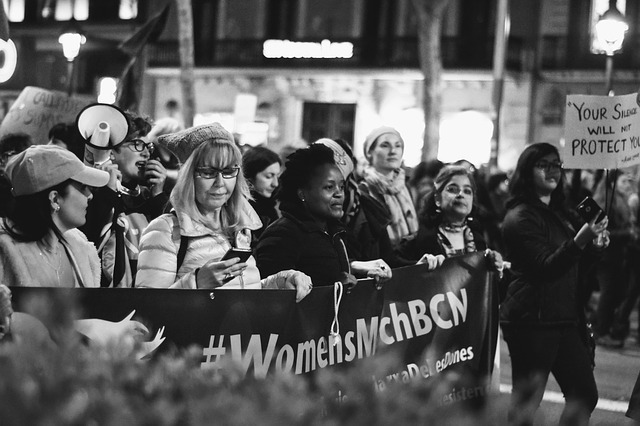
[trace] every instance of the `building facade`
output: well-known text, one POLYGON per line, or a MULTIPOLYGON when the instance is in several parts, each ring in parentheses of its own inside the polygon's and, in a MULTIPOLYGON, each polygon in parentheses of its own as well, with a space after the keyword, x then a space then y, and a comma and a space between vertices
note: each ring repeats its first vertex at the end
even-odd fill
MULTIPOLYGON (((356 155, 361 156, 361 143, 372 128, 384 123, 398 128, 406 140, 406 164, 415 165, 420 159, 424 121, 422 117, 422 76, 418 65, 416 18, 410 0, 192 0, 194 21, 196 123, 219 120, 246 143, 265 143, 277 151, 288 145, 300 146, 322 137, 340 137, 354 143, 356 155)), ((505 82, 501 112, 499 167, 509 169, 526 143, 540 141, 562 144, 565 95, 577 93, 604 94, 604 56, 590 53, 591 29, 602 1, 562 0, 511 0, 505 82)), ((447 162, 464 156, 477 164, 488 160, 492 127, 493 58, 497 0, 450 0, 442 27, 442 59, 444 64, 442 119, 439 157, 447 162)), ((173 7, 161 36, 147 47, 140 110, 156 118, 180 114, 181 99, 177 17, 173 7)), ((60 89, 64 63, 57 40, 37 32, 26 19, 21 25, 11 23, 11 32, 35 52, 28 72, 10 84, 0 84, 0 95, 10 99, 20 87, 31 84, 60 89)), ((90 11, 109 5, 111 20, 99 20, 90 12, 84 25, 88 33, 115 41, 127 38, 161 7, 163 2, 86 0, 90 11), (126 20, 115 17, 124 3, 137 5, 137 17, 126 20)), ((637 49, 640 8, 635 2, 618 1, 618 7, 623 9, 630 24, 622 54, 615 56, 614 88, 618 94, 636 92, 640 83, 637 49)), ((118 76, 128 59, 115 48, 95 45, 78 56, 78 92, 95 91, 95 82, 102 76, 118 76)), ((34 8, 27 16, 41 16, 42 9, 34 8)), ((61 0, 34 4, 64 4, 61 0)))

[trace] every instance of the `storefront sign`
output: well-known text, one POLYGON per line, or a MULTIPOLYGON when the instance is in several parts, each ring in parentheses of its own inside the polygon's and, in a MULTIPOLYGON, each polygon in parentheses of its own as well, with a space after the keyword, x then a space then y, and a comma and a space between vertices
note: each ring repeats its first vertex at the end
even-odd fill
POLYGON ((263 55, 267 58, 342 58, 347 59, 353 57, 353 44, 349 42, 332 42, 326 39, 321 42, 298 42, 287 40, 281 40, 271 39, 265 41, 263 45, 263 55))
POLYGON ((640 163, 640 108, 636 102, 637 93, 619 96, 605 96, 571 95, 567 96, 565 115, 565 144, 563 158, 565 168, 611 169, 629 167, 640 163))

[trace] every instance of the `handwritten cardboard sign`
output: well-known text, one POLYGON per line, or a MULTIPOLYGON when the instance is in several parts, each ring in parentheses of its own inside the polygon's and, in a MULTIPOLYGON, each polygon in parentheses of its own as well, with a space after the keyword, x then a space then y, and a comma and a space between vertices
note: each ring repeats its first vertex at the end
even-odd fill
POLYGON ((565 115, 565 146, 563 156, 564 168, 611 169, 629 167, 640 163, 640 108, 636 102, 637 93, 627 95, 611 96, 567 95, 565 115))
POLYGON ((34 144, 47 144, 49 131, 55 124, 75 122, 77 115, 83 107, 95 101, 94 97, 83 95, 68 96, 65 92, 53 91, 32 86, 27 86, 21 92, 0 124, 0 137, 12 133, 25 133, 31 136, 34 144))

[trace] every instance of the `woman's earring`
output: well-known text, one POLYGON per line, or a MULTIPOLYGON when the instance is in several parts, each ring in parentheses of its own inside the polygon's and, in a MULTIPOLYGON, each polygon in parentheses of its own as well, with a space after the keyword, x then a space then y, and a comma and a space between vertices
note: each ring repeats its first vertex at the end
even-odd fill
POLYGON ((57 204, 56 203, 53 207, 53 212, 56 213, 60 210, 60 206, 57 204))
POLYGON ((441 203, 435 203, 436 205, 436 210, 435 208, 436 213, 441 213, 440 204, 441 203))

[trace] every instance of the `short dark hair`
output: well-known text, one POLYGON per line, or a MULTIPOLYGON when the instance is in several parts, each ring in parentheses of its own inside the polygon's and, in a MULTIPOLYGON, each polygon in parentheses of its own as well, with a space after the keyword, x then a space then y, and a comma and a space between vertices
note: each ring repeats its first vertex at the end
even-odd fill
POLYGON ((14 151, 21 152, 25 150, 30 146, 34 144, 31 136, 25 133, 19 132, 17 133, 10 133, 3 136, 0 140, 0 152, 5 153, 3 152, 14 151))
POLYGON ((410 181, 410 185, 416 186, 420 180, 424 177, 429 177, 433 179, 437 176, 440 171, 444 166, 444 163, 436 159, 431 159, 433 160, 422 161, 412 170, 411 175, 410 181))
POLYGON ((282 165, 282 162, 278 154, 268 148, 261 146, 257 146, 251 148, 244 152, 242 162, 243 172, 245 176, 249 181, 253 182, 257 174, 264 170, 268 167, 275 163, 282 165))
POLYGON ((299 149, 288 156, 285 165, 285 170, 280 178, 280 188, 276 197, 281 201, 280 210, 291 212, 304 207, 298 196, 298 190, 307 186, 316 174, 319 168, 328 164, 335 165, 334 155, 332 149, 322 144, 312 144, 308 147, 299 149))
POLYGON ((49 139, 57 139, 65 143, 67 149, 76 155, 79 159, 84 160, 85 140, 81 134, 75 122, 70 123, 58 123, 51 128, 48 135, 49 139))
MULTIPOLYGON (((558 149, 554 146, 548 143, 536 143, 526 147, 519 157, 517 163, 515 170, 510 180, 509 189, 511 198, 509 204, 518 201, 533 201, 538 199, 533 180, 533 170, 537 162, 543 157, 550 154, 554 154, 561 158, 558 149)), ((556 208, 564 208, 564 174, 561 173, 560 181, 551 195, 550 206, 556 208)))
POLYGON ((145 136, 151 131, 153 124, 153 120, 147 116, 143 116, 131 111, 125 111, 124 114, 127 120, 128 124, 128 130, 127 134, 126 139, 130 139, 139 136, 145 136))

